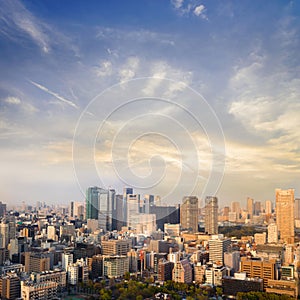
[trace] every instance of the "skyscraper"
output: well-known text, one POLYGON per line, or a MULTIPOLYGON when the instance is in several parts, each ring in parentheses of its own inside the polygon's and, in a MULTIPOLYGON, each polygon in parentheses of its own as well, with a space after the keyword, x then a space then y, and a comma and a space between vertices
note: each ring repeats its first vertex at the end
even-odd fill
POLYGON ((283 242, 290 244, 294 243, 294 238, 295 234, 294 229, 294 189, 290 189, 286 190, 277 189, 275 190, 276 196, 276 221, 280 237, 283 242))
POLYGON ((217 234, 218 232, 218 199, 217 197, 207 196, 205 200, 205 232, 207 232, 209 234, 217 234))
POLYGON ((295 215, 295 219, 300 220, 300 198, 296 198, 295 201, 295 212, 294 210, 295 215))
POLYGON ((99 207, 98 214, 99 228, 105 231, 108 230, 112 230, 113 211, 115 206, 115 191, 114 189, 110 189, 106 190, 106 189, 99 188, 99 207))
POLYGON ((274 223, 270 223, 268 226, 268 243, 276 243, 274 244, 278 243, 278 229, 276 224, 274 223))
POLYGON ((95 186, 96 187, 90 187, 87 189, 86 196, 86 219, 98 219, 99 203, 99 188, 95 186))
POLYGON ((266 200, 265 203, 265 213, 267 214, 271 214, 272 212, 272 204, 271 200, 266 200))
POLYGON ((189 196, 183 198, 183 203, 180 208, 180 221, 182 229, 186 229, 189 230, 193 232, 198 232, 198 198, 195 196, 189 196))
POLYGON ((140 195, 138 194, 128 194, 127 197, 127 226, 134 228, 136 228, 136 221, 135 217, 140 213, 140 195))
POLYGON ((253 218, 254 206, 254 202, 252 198, 248 197, 247 200, 247 204, 248 218, 251 219, 253 218))

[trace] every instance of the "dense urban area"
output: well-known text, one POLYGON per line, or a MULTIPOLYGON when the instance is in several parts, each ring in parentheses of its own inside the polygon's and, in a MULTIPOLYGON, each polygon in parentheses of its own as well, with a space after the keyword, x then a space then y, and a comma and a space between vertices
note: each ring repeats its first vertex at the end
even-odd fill
POLYGON ((169 206, 161 205, 159 196, 135 194, 133 188, 124 188, 123 195, 118 195, 114 189, 105 189, 97 187, 87 188, 85 202, 72 201, 69 205, 50 206, 43 202, 37 202, 34 207, 23 202, 22 206, 9 210, 3 202, 0 206, 0 213, 2 220, 0 226, 0 274, 0 291, 2 299, 202 299, 294 299, 298 297, 299 284, 300 252, 297 230, 300 226, 300 199, 295 198, 293 189, 286 190, 276 189, 274 200, 258 201, 248 197, 242 205, 238 202, 232 202, 230 207, 219 207, 218 198, 211 196, 206 197, 203 208, 197 196, 185 196, 180 205, 169 206))

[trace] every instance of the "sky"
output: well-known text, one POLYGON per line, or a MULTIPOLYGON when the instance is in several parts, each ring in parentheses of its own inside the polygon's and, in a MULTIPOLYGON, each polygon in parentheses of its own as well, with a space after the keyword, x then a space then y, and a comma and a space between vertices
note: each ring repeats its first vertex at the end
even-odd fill
POLYGON ((90 186, 113 187, 121 194, 124 186, 132 186, 137 193, 160 195, 164 204, 180 203, 184 195, 197 195, 202 203, 207 195, 217 195, 220 206, 227 205, 232 201, 240 201, 245 207, 247 196, 257 201, 274 200, 275 188, 294 188, 297 197, 300 193, 300 1, 211 1, 189 0, 153 1, 147 0, 115 1, 62 1, 54 0, 34 1, 0 0, 0 201, 12 205, 42 201, 51 204, 66 204, 70 201, 83 201, 86 188, 90 186))

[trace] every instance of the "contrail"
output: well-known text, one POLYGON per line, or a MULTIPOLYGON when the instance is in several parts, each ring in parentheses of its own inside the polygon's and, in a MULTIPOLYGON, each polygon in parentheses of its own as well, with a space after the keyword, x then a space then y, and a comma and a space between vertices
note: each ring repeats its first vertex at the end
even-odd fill
POLYGON ((29 82, 38 88, 53 96, 59 100, 77 109, 79 109, 79 108, 76 104, 71 101, 66 99, 58 94, 39 84, 30 80, 29 81, 29 82))

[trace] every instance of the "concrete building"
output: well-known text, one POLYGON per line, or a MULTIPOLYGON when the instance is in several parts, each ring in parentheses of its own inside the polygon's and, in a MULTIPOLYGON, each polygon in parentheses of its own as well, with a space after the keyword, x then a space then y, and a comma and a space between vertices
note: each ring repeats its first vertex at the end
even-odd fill
POLYGON ((254 210, 254 200, 252 198, 248 197, 247 200, 247 204, 248 218, 251 219, 253 218, 254 210))
POLYGON ((274 223, 270 223, 268 226, 268 243, 272 243, 277 244, 278 242, 278 228, 276 224, 274 223))
POLYGON ((7 274, 0 277, 0 298, 3 299, 15 299, 20 297, 21 291, 21 286, 20 279, 16 273, 9 272, 7 274))
POLYGON ((109 256, 103 256, 103 275, 108 277, 109 278, 116 278, 121 277, 125 275, 125 273, 129 272, 129 261, 127 256, 121 255, 111 255, 109 256))
POLYGON ((225 252, 224 255, 224 265, 232 270, 234 271, 232 272, 237 272, 239 271, 240 259, 240 252, 238 251, 234 251, 230 252, 225 252))
POLYGON ((173 281, 183 283, 191 283, 192 281, 192 276, 193 274, 191 265, 187 259, 182 259, 184 260, 178 261, 174 264, 174 267, 172 273, 172 277, 173 281))
POLYGON ((57 297, 57 287, 59 285, 55 282, 50 281, 48 282, 41 282, 25 281, 21 281, 21 294, 22 300, 43 300, 56 299, 57 297))
POLYGON ((236 297, 237 293, 241 292, 245 292, 245 293, 253 291, 262 292, 263 290, 263 280, 260 278, 247 278, 245 273, 236 273, 235 272, 234 277, 224 276, 222 280, 222 283, 223 293, 226 297, 231 298, 236 297))
POLYGON ((163 281, 172 280, 172 272, 174 267, 174 263, 173 263, 169 261, 164 259, 160 259, 158 263, 158 279, 159 281, 163 281))
POLYGON ((245 272, 247 275, 247 277, 254 278, 254 277, 258 278, 262 278, 264 282, 264 288, 267 284, 268 280, 273 280, 277 279, 278 267, 277 263, 275 260, 271 261, 255 260, 242 257, 241 262, 241 272, 245 272))
POLYGON ((123 239, 124 240, 104 240, 101 242, 102 252, 103 255, 125 255, 125 257, 130 250, 132 245, 132 241, 123 239))
POLYGON ((205 232, 207 232, 209 234, 218 234, 218 198, 216 197, 207 196, 205 200, 205 232))
POLYGON ((266 244, 266 232, 262 232, 264 233, 255 233, 254 236, 254 240, 257 245, 261 244, 263 244, 261 245, 266 244))
POLYGON ((42 253, 26 252, 25 255, 25 272, 29 273, 34 272, 38 272, 49 271, 50 269, 50 254, 48 253, 42 253))
POLYGON ((164 224, 164 231, 167 236, 171 236, 172 238, 172 236, 176 237, 180 235, 181 227, 181 225, 179 224, 172 224, 166 223, 168 224, 164 224))
POLYGON ((188 196, 190 197, 185 197, 183 198, 183 202, 180 208, 180 223, 183 230, 188 230, 192 232, 198 232, 198 198, 194 196, 188 196))
POLYGON ((208 241, 209 249, 209 258, 210 262, 222 265, 224 264, 224 253, 228 251, 228 249, 231 244, 231 240, 227 238, 225 238, 221 236, 215 235, 208 241))
POLYGON ((294 194, 294 189, 290 189, 286 190, 276 189, 275 194, 276 192, 276 224, 277 224, 280 237, 280 240, 289 244, 294 243, 295 232, 294 223, 294 201, 295 203, 294 194))
POLYGON ((272 205, 272 201, 270 200, 266 200, 265 203, 265 212, 267 215, 271 215, 272 213, 273 208, 272 205))

